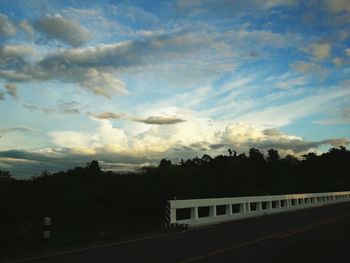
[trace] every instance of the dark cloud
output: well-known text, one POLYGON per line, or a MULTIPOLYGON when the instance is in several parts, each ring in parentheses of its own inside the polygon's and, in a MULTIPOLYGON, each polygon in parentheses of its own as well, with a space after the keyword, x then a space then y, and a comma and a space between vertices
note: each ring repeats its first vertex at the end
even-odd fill
POLYGON ((51 148, 40 151, 33 152, 24 150, 16 150, 0 151, 0 169, 8 170, 18 178, 28 178, 34 175, 39 175, 42 171, 47 170, 50 172, 55 172, 62 171, 79 166, 83 167, 92 160, 101 160, 102 168, 115 171, 123 171, 132 170, 150 164, 149 158, 133 157, 107 152, 103 149, 97 149, 96 154, 84 154, 69 148, 51 148))
MULTIPOLYGON (((116 94, 126 94, 127 90, 124 82, 120 80, 118 74, 127 70, 139 70, 144 66, 153 66, 176 60, 185 59, 188 54, 195 55, 205 51, 210 52, 211 56, 222 58, 231 58, 235 56, 231 49, 235 46, 235 50, 245 50, 254 46, 259 51, 267 45, 282 48, 294 45, 293 41, 286 41, 286 37, 279 34, 264 30, 247 31, 243 30, 231 30, 218 35, 211 32, 190 32, 186 30, 178 30, 167 34, 146 36, 141 39, 131 40, 112 44, 77 48, 59 49, 58 51, 46 54, 42 59, 33 63, 26 62, 21 66, 0 68, 0 77, 10 82, 28 82, 57 80, 63 82, 75 83, 88 90, 108 98, 116 94), (224 49, 217 43, 222 43, 224 49)), ((203 63, 203 58, 200 58, 200 63, 195 63, 190 72, 191 78, 206 78, 211 74, 219 74, 231 69, 235 65, 226 62, 218 63, 203 63)), ((183 68, 183 75, 189 74, 188 65, 183 68)))
POLYGON ((320 141, 306 141, 298 139, 286 139, 280 138, 282 139, 268 139, 264 141, 260 142, 248 142, 246 146, 258 148, 262 150, 267 150, 271 148, 285 150, 292 150, 294 153, 299 154, 310 150, 311 149, 315 149, 321 146, 326 145, 330 145, 334 147, 337 147, 341 145, 347 145, 350 141, 347 139, 342 138, 328 139, 320 141))
POLYGON ((80 114, 80 108, 79 110, 80 104, 78 102, 74 101, 65 102, 59 101, 57 105, 57 112, 65 114, 80 114))
POLYGON ((175 124, 187 121, 183 119, 175 116, 150 116, 146 118, 135 118, 133 119, 134 121, 143 123, 147 124, 166 125, 175 124))
POLYGON ((219 143, 217 144, 213 144, 209 145, 209 148, 213 150, 218 150, 220 149, 232 147, 232 144, 219 143))
POLYGON ((207 38, 210 36, 199 35, 196 37, 190 34, 181 32, 173 35, 158 35, 149 37, 142 40, 128 41, 116 44, 102 45, 94 47, 71 49, 60 51, 50 55, 43 59, 39 64, 43 68, 45 68, 51 71, 59 71, 62 69, 68 69, 77 67, 84 68, 99 68, 104 67, 123 68, 148 63, 150 63, 149 59, 154 58, 157 53, 158 56, 154 59, 158 60, 162 58, 165 59, 174 52, 179 53, 186 53, 197 50, 206 43, 206 46, 213 41, 207 38))
POLYGON ((91 115, 99 119, 110 119, 114 120, 119 119, 127 120, 144 123, 146 124, 165 125, 177 124, 178 123, 179 123, 187 121, 179 117, 173 116, 151 116, 144 118, 137 117, 133 116, 127 116, 129 115, 123 113, 103 112, 103 113, 96 115, 93 114, 91 115))
POLYGON ((24 107, 30 110, 30 111, 34 111, 39 110, 39 107, 34 105, 22 104, 23 106, 24 107))
POLYGON ((260 56, 260 54, 258 52, 252 51, 251 50, 250 55, 252 58, 256 58, 260 56))
POLYGON ((334 147, 344 146, 349 145, 350 141, 349 139, 345 138, 336 138, 332 139, 328 139, 321 141, 325 144, 329 144, 333 146, 334 147))
POLYGON ((30 127, 22 126, 18 126, 20 127, 16 127, 4 128, 0 129, 0 134, 2 134, 14 132, 29 132, 36 131, 38 130, 30 127))
POLYGON ((95 116, 95 117, 99 119, 121 119, 125 118, 125 115, 121 113, 105 112, 102 113, 95 116))
POLYGON ((8 94, 13 97, 17 99, 19 98, 16 85, 12 83, 7 83, 5 84, 5 88, 7 92, 7 94, 8 94))
POLYGON ((41 108, 35 105, 23 104, 23 108, 24 107, 31 111, 41 110, 45 113, 49 114, 53 113, 68 114, 80 114, 81 112, 82 105, 75 101, 63 102, 65 101, 58 100, 55 108, 44 108, 46 107, 41 108))
POLYGON ((346 108, 348 109, 344 109, 342 112, 342 116, 345 118, 350 120, 350 108, 346 108))
POLYGON ((267 129, 263 130, 263 133, 268 136, 279 136, 283 134, 282 132, 275 128, 269 128, 271 129, 267 129))
MULTIPOLYGON (((292 152, 298 155, 307 151, 319 148, 319 147, 329 145, 336 147, 349 144, 350 140, 345 138, 331 138, 319 141, 306 141, 300 138, 286 134, 275 128, 262 130, 262 137, 258 130, 241 129, 240 132, 231 134, 227 129, 225 133, 219 135, 221 142, 209 145, 212 150, 216 150, 232 148, 240 152, 247 152, 251 148, 257 148, 263 151, 267 151, 268 149, 272 148, 286 152, 292 152)), ((241 127, 233 127, 238 129, 241 127)))
POLYGON ((34 28, 43 34, 49 40, 53 39, 61 41, 68 44, 72 46, 79 46, 84 43, 91 38, 91 33, 85 28, 81 26, 75 22, 67 19, 59 15, 55 15, 53 16, 47 16, 42 18, 38 20, 34 23, 34 28))
POLYGON ((200 148, 198 149, 204 148, 208 145, 207 144, 200 142, 196 142, 198 143, 192 143, 190 146, 194 148, 198 148, 196 149, 200 148))

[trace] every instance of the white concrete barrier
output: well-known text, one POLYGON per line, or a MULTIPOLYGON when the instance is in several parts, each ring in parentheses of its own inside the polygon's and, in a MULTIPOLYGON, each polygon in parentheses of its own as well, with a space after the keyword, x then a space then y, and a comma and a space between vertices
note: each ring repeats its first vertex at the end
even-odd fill
POLYGON ((239 197, 227 198, 200 199, 180 200, 168 200, 166 212, 166 226, 175 226, 179 225, 193 227, 214 224, 231 221, 277 213, 331 204, 350 201, 350 191, 345 192, 312 193, 300 194, 291 194, 283 195, 261 196, 239 197))

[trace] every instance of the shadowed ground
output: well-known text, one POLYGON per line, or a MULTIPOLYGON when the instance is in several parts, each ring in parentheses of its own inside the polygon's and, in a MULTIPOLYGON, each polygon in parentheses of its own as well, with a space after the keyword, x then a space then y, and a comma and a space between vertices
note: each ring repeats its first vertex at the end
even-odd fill
POLYGON ((268 216, 249 220, 224 224, 205 228, 188 230, 175 233, 167 233, 136 240, 132 240, 76 250, 51 252, 43 255, 28 255, 26 260, 14 260, 6 262, 66 262, 195 262, 321 262, 343 260, 347 263, 348 253, 348 244, 350 233, 350 203, 334 205, 268 216))

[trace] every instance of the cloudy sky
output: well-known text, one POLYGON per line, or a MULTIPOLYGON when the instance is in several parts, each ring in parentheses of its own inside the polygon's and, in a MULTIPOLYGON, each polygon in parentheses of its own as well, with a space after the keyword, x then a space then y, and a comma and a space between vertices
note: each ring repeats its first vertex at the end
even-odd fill
POLYGON ((146 165, 156 164, 164 157, 174 161, 209 154, 226 154, 228 147, 242 153, 252 147, 264 150, 274 147, 283 155, 290 154, 300 155, 310 151, 323 152, 334 146, 349 145, 350 133, 350 0, 203 0, 145 1, 26 0, 1 0, 0 19, 0 168, 22 178, 38 174, 45 168, 51 172, 84 165, 93 159, 100 160, 104 168, 118 171, 133 170, 146 165))

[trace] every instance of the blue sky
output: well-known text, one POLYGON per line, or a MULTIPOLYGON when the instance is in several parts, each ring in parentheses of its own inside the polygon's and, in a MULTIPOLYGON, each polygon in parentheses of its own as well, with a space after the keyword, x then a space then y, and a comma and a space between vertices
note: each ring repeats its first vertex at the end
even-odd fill
POLYGON ((235 1, 231 0, 125 1, 26 1, 1 0, 0 12, 0 170, 8 170, 18 177, 29 177, 46 169, 52 172, 86 164, 93 159, 99 160, 104 168, 116 171, 134 170, 145 165, 155 165, 162 157, 177 161, 182 158, 190 158, 208 153, 212 155, 226 154, 228 147, 242 153, 254 146, 264 151, 272 147, 278 149, 281 155, 292 154, 298 156, 311 151, 322 152, 333 146, 349 145, 350 131, 350 0, 299 1, 295 0, 257 0, 235 1))

